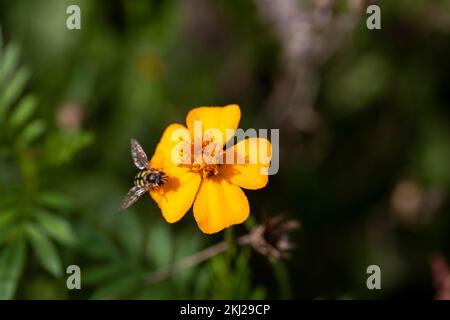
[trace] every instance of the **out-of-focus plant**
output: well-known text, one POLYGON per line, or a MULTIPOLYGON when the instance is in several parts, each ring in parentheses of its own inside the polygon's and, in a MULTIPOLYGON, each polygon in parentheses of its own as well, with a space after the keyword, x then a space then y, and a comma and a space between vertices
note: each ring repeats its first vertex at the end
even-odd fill
POLYGON ((284 270, 282 265, 277 260, 281 258, 287 258, 293 246, 290 236, 291 232, 299 228, 300 224, 297 220, 285 219, 281 216, 276 216, 265 221, 261 224, 252 227, 250 232, 235 239, 232 234, 232 229, 226 229, 225 234, 225 240, 193 254, 182 258, 169 265, 148 274, 144 278, 145 282, 151 285, 165 280, 170 277, 177 278, 181 274, 188 272, 190 267, 196 267, 201 270, 196 278, 192 281, 195 297, 204 299, 208 298, 221 299, 263 299, 266 295, 266 289, 261 286, 253 286, 252 281, 251 270, 248 266, 251 252, 250 248, 267 257, 273 264, 275 275, 279 279, 282 293, 287 296, 289 294, 286 289, 286 279, 282 279, 284 270), (206 262, 205 266, 197 267, 201 262, 206 262))
POLYGON ((30 247, 34 256, 44 269, 56 278, 62 275, 63 265, 56 245, 67 247, 75 245, 76 237, 66 214, 71 206, 71 200, 62 192, 58 190, 58 181, 63 175, 54 179, 46 173, 72 159, 75 153, 92 141, 92 134, 78 130, 68 130, 54 126, 50 122, 38 116, 38 100, 35 95, 26 92, 26 86, 31 74, 29 69, 19 64, 20 50, 16 44, 3 45, 0 36, 0 299, 8 299, 13 297, 26 265, 26 261, 30 256, 26 253, 30 247))

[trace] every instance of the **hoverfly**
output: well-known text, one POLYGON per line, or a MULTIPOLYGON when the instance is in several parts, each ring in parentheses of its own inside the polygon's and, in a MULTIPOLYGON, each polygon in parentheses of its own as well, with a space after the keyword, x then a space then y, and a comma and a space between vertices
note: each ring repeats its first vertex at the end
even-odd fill
POLYGON ((154 190, 162 186, 167 181, 167 177, 165 173, 159 170, 151 168, 146 154, 140 144, 136 139, 131 139, 131 153, 134 164, 140 171, 137 174, 134 179, 134 186, 129 191, 123 200, 122 206, 118 211, 122 211, 126 209, 136 202, 141 196, 149 190, 154 190))

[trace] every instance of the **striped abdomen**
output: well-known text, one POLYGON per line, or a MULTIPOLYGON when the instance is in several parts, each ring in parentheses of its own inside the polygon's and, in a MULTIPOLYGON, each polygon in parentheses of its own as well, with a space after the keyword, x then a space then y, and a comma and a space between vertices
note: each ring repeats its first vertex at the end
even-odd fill
POLYGON ((134 185, 138 187, 145 187, 147 184, 146 177, 148 173, 148 171, 144 170, 139 172, 138 173, 134 179, 134 185))

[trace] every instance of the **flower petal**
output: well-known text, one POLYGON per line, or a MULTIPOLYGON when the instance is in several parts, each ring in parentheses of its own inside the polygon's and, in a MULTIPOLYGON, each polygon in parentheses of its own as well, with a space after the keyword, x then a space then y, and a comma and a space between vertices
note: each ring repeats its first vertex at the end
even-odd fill
POLYGON ((189 210, 193 203, 201 182, 201 178, 198 174, 185 171, 181 176, 177 176, 181 171, 177 169, 184 169, 182 168, 174 168, 170 169, 167 169, 168 181, 161 187, 155 190, 150 190, 150 194, 161 210, 163 216, 167 222, 172 223, 176 222, 181 219, 188 210, 189 210))
POLYGON ((226 152, 226 157, 229 156, 229 159, 223 160, 227 163, 232 162, 228 160, 241 161, 236 164, 224 164, 220 167, 220 171, 223 177, 233 184, 234 184, 243 188, 255 190, 265 187, 268 181, 268 170, 272 153, 272 148, 270 143, 268 140, 261 138, 251 138, 240 141, 232 147, 228 148, 226 152), (234 157, 230 156, 234 153, 234 157))
POLYGON ((152 168, 164 170, 164 169, 176 166, 172 154, 173 152, 181 141, 190 141, 190 135, 188 130, 183 125, 179 124, 170 124, 166 129, 163 134, 152 158, 150 161, 150 165, 152 168))
POLYGON ((188 128, 191 133, 192 137, 198 138, 202 138, 204 133, 212 129, 218 129, 222 134, 222 145, 224 145, 238 127, 241 115, 240 108, 237 104, 233 104, 222 107, 200 107, 192 109, 188 114, 186 118, 186 123, 188 128), (201 121, 202 131, 204 132, 194 132, 195 124, 196 121, 201 121), (226 132, 227 129, 231 129, 227 138, 226 132))
POLYGON ((193 210, 195 219, 202 232, 209 234, 218 232, 232 225, 241 223, 245 221, 249 214, 249 204, 246 196, 240 187, 233 185, 229 183, 219 175, 214 177, 203 179, 195 201, 193 210))

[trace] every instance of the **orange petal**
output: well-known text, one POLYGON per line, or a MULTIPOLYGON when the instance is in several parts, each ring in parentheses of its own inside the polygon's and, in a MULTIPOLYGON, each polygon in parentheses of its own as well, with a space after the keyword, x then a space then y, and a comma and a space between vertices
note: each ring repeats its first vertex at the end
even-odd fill
POLYGON ((173 152, 179 144, 183 141, 190 141, 190 135, 188 130, 183 125, 179 124, 170 124, 166 129, 163 134, 152 158, 150 161, 150 165, 152 168, 164 170, 164 169, 176 166, 173 156, 173 152))
POLYGON ((240 187, 230 184, 220 176, 216 176, 211 178, 203 179, 195 201, 193 209, 195 219, 202 232, 209 234, 218 232, 229 226, 242 223, 246 220, 249 214, 249 204, 246 196, 240 187))
POLYGON ((191 133, 192 137, 199 138, 203 137, 203 134, 211 130, 217 129, 222 135, 222 145, 224 145, 229 138, 233 135, 239 124, 241 114, 239 105, 232 104, 224 107, 200 107, 192 109, 188 114, 186 118, 187 127, 191 133), (202 131, 204 132, 194 132, 195 123, 201 123, 202 131), (231 129, 227 138, 226 131, 227 129, 231 129))
POLYGON ((192 205, 200 185, 201 179, 200 175, 195 173, 187 172, 187 170, 182 168, 176 168, 177 172, 173 172, 174 168, 167 170, 168 180, 163 186, 155 190, 150 190, 150 194, 161 210, 163 216, 167 222, 172 223, 176 222, 182 218, 192 205), (181 172, 179 169, 185 170, 184 174, 180 176, 175 176, 181 172))
POLYGON ((226 156, 230 159, 225 159, 226 163, 233 159, 231 156, 234 151, 234 160, 235 162, 240 160, 242 164, 224 164, 220 167, 220 171, 223 177, 231 183, 244 188, 253 190, 263 188, 268 183, 268 169, 270 166, 270 162, 272 151, 271 143, 267 140, 262 138, 250 138, 241 141, 226 151, 226 156))

